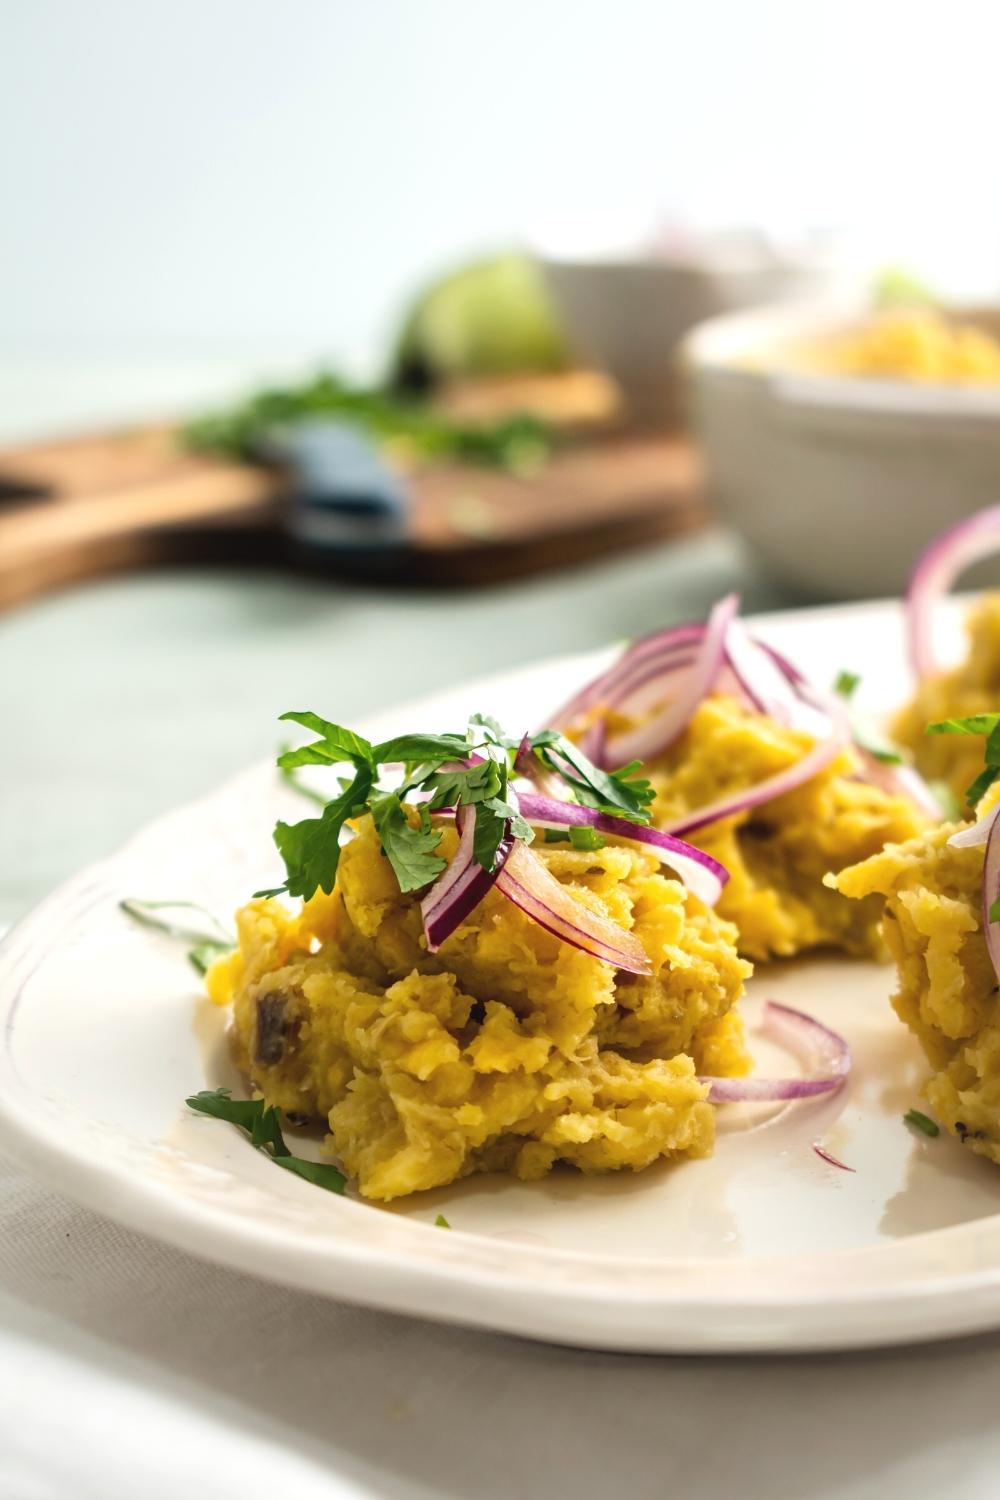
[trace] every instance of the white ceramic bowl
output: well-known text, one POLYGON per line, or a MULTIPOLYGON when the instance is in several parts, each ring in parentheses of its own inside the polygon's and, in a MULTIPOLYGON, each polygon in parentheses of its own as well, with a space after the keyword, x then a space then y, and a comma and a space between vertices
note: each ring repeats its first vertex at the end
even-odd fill
MULTIPOLYGON (((931 385, 895 380, 791 373, 769 362, 781 346, 845 329, 871 315, 857 310, 852 319, 828 307, 771 307, 709 321, 687 336, 680 355, 691 385, 695 424, 704 448, 710 498, 721 517, 745 537, 773 577, 803 596, 830 598, 867 597, 900 593, 921 550, 951 523, 987 505, 1000 503, 1000 388, 931 385)), ((1000 336, 1000 309, 963 309, 954 314, 1000 336)))
POLYGON ((682 390, 676 367, 676 351, 683 336, 704 320, 763 303, 805 302, 836 297, 846 278, 828 258, 750 259, 735 262, 644 258, 577 259, 543 254, 538 259, 550 294, 571 340, 582 356, 611 375, 621 388, 629 418, 643 426, 670 426, 681 414, 682 390))

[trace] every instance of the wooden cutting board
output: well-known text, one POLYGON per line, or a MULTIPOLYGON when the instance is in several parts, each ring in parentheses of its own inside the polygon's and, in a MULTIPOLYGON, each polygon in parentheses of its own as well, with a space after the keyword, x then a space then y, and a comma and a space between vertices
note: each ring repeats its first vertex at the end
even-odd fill
POLYGON ((172 427, 159 426, 0 450, 0 610, 64 584, 122 570, 182 564, 282 565, 409 586, 461 586, 517 577, 696 529, 707 520, 698 457, 686 438, 593 432, 560 450, 534 474, 522 477, 481 467, 446 465, 424 468, 408 476, 412 513, 406 545, 360 552, 310 554, 286 536, 287 482, 275 471, 213 459, 185 450, 172 427))

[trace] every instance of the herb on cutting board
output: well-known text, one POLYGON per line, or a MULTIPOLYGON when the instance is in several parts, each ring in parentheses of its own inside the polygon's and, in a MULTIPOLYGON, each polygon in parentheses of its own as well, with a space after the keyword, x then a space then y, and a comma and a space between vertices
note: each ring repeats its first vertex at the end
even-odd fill
POLYGON ((403 455, 425 460, 449 460, 519 472, 532 471, 550 455, 553 439, 551 428, 528 412, 481 424, 455 421, 423 401, 384 390, 352 387, 332 373, 322 373, 300 385, 270 388, 232 407, 194 419, 184 430, 185 441, 192 447, 240 460, 257 461, 266 456, 269 437, 284 427, 312 419, 331 417, 357 425, 367 434, 403 455))

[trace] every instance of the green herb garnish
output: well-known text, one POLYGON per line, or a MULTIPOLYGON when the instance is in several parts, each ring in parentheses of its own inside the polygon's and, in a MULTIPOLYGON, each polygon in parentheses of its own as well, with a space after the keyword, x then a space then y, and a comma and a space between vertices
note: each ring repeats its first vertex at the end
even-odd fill
POLYGON ((544 840, 547 844, 568 843, 576 850, 595 851, 604 848, 607 841, 598 831, 585 825, 571 827, 564 829, 545 829, 544 840))
POLYGON ((404 447, 419 458, 458 461, 525 472, 547 459, 554 439, 547 425, 529 413, 515 414, 491 423, 467 423, 448 418, 423 402, 381 390, 351 387, 331 373, 322 373, 304 384, 267 390, 234 407, 195 420, 185 428, 184 438, 191 447, 245 460, 257 460, 266 452, 272 434, 299 422, 331 416, 358 427, 377 440, 404 447))
POLYGON ((329 1191, 343 1193, 347 1180, 336 1167, 295 1156, 289 1152, 281 1131, 278 1109, 262 1100, 238 1100, 231 1098, 230 1089, 220 1088, 215 1090, 203 1090, 185 1100, 187 1106, 192 1110, 236 1125, 247 1133, 253 1146, 263 1151, 276 1164, 329 1191))
POLYGON ((436 1217, 433 1226, 448 1229, 452 1228, 450 1224, 443 1214, 439 1213, 436 1217))
POLYGON ((927 1136, 933 1138, 938 1137, 940 1133, 940 1128, 938 1124, 921 1111, 911 1108, 903 1117, 904 1121, 927 1136))
MULTIPOLYGON (((897 765, 903 763, 903 756, 879 736, 864 719, 851 714, 851 734, 856 745, 879 763, 897 765)), ((843 669, 838 674, 834 683, 834 691, 850 703, 861 681, 860 675, 843 669)))
POLYGON ((162 932, 171 937, 194 944, 188 950, 188 959, 199 973, 204 974, 214 961, 235 948, 236 940, 211 913, 197 903, 180 900, 146 901, 128 897, 119 902, 120 909, 136 922, 162 932), (196 912, 204 921, 200 924, 190 924, 184 920, 177 922, 155 914, 162 911, 196 912))
MULTIPOLYGON (((311 712, 294 711, 281 716, 311 730, 318 738, 278 756, 279 770, 289 775, 302 766, 351 767, 353 775, 339 780, 340 792, 323 806, 321 815, 292 824, 278 822, 273 837, 287 869, 285 885, 257 895, 288 894, 308 899, 316 890, 333 891, 344 826, 367 811, 371 815, 382 847, 403 893, 418 890, 433 882, 446 866, 438 851, 442 831, 431 822, 431 815, 444 808, 475 807, 473 858, 487 871, 495 869, 500 847, 511 836, 530 844, 534 832, 518 811, 510 786, 516 758, 524 743, 506 736, 496 721, 478 714, 472 717, 465 733, 399 735, 378 745, 311 712), (381 771, 388 766, 402 766, 402 781, 392 788, 380 784, 381 771)), ((566 784, 568 800, 637 823, 649 823, 653 787, 638 776, 639 761, 611 773, 598 768, 571 742, 555 731, 544 731, 528 739, 526 748, 548 772, 558 775, 566 784)), ((598 849, 604 841, 589 828, 567 829, 567 838, 577 848, 598 849)))
POLYGON ((952 718, 928 724, 925 732, 929 734, 956 734, 987 737, 984 752, 985 768, 966 789, 965 796, 968 806, 974 807, 1000 774, 1000 713, 986 713, 967 716, 963 718, 952 718))

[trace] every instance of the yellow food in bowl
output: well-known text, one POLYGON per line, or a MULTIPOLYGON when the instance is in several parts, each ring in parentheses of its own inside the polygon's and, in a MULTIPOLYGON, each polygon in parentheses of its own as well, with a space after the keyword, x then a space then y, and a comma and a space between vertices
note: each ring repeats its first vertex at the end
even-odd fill
MULTIPOLYGON (((880 850, 887 841, 909 839, 923 828, 928 820, 910 800, 856 779, 859 765, 854 749, 844 748, 818 775, 780 798, 683 835, 722 863, 731 874, 716 909, 739 929, 739 950, 755 960, 788 956, 820 946, 833 946, 858 956, 881 952, 878 925, 882 906, 878 899, 859 904, 847 901, 823 884, 824 876, 880 850)), ((783 726, 732 697, 718 695, 701 702, 685 731, 664 754, 648 762, 644 770, 656 791, 653 825, 665 828, 682 815, 790 769, 813 747, 809 736, 783 726)), ((614 729, 632 728, 636 721, 616 716, 614 729)))
POLYGON ((915 310, 884 315, 862 328, 814 343, 801 352, 801 362, 811 369, 828 373, 901 379, 940 384, 1000 384, 1000 341, 984 330, 969 324, 953 323, 933 311, 915 310))
POLYGON ((898 968, 897 990, 891 999, 896 1012, 919 1040, 934 1072, 923 1092, 941 1123, 974 1151, 1000 1163, 1000 994, 982 930, 981 897, 984 851, 982 847, 953 848, 947 841, 958 825, 947 824, 899 846, 893 846, 830 880, 845 895, 865 900, 885 897, 884 937, 898 968))
MULTIPOLYGON (((714 1142, 714 1111, 697 1073, 739 1076, 749 1069, 736 1002, 750 967, 735 954, 735 929, 684 889, 652 856, 636 846, 611 843, 596 851, 539 845, 535 850, 551 873, 581 900, 639 938, 653 965, 648 978, 620 972, 553 937, 494 889, 433 955, 426 947, 417 895, 402 893, 368 817, 342 853, 333 895, 316 894, 294 916, 279 901, 255 900, 238 914, 239 949, 209 970, 209 992, 218 1003, 232 1003, 237 1061, 264 1097, 291 1115, 328 1121, 330 1148, 368 1198, 384 1200, 443 1185, 475 1172, 503 1170, 533 1180, 561 1161, 587 1172, 646 1167, 657 1159, 706 1155, 714 1142)), ((447 827, 439 853, 451 859, 457 835, 447 827)))

